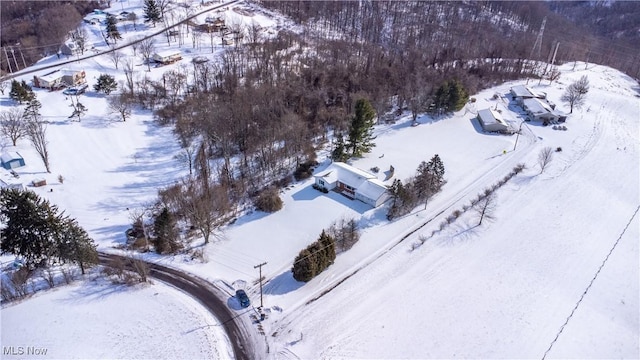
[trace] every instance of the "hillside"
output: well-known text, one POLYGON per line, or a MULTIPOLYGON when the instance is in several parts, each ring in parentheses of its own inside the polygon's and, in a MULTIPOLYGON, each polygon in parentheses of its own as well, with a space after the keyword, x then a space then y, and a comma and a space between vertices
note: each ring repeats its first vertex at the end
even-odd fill
MULTIPOLYGON (((207 246, 199 235, 188 246, 203 250, 205 262, 195 260, 191 250, 171 257, 147 253, 142 256, 204 277, 229 293, 228 304, 256 331, 254 341, 268 344, 270 358, 500 358, 558 357, 635 358, 639 357, 638 274, 639 143, 640 84, 620 71, 594 63, 575 62, 559 66, 560 77, 553 80, 532 78, 504 81, 470 94, 473 99, 459 112, 437 116, 419 109, 414 127, 410 108, 402 109, 393 123, 375 125, 374 151, 349 163, 361 169, 381 168, 378 178, 387 184, 413 176, 419 163, 439 153, 446 168, 446 186, 429 203, 390 223, 385 217, 389 204, 374 208, 331 191, 327 195, 312 188, 313 178, 290 183, 279 191, 285 207, 272 214, 241 208, 207 246), (343 217, 354 218, 363 237, 351 250, 339 255, 332 266, 308 283, 295 282, 290 271, 294 257, 333 222, 343 217), (525 84, 554 102, 561 113, 569 113, 568 105, 560 100, 568 85, 587 75, 591 85, 585 104, 568 115, 565 131, 538 121, 524 122, 525 115, 508 94, 512 86, 525 84), (493 219, 478 226, 477 214, 469 210, 444 227, 447 217, 508 174, 519 163, 527 167, 498 190, 493 219), (476 118, 479 109, 499 108, 512 129, 523 129, 519 137, 482 132, 476 118), (263 263, 265 320, 259 327, 252 322, 253 308, 246 312, 235 306, 233 289, 245 287, 255 308, 261 303, 257 264, 263 263), (542 173, 537 156, 546 146, 558 151, 542 173), (385 180, 383 172, 393 165, 395 177, 385 180)), ((247 44, 251 55, 265 55, 264 63, 242 57, 241 47, 223 45, 220 35, 180 41, 156 38, 156 51, 179 50, 183 59, 173 64, 149 68, 130 48, 123 51, 123 60, 132 62, 139 92, 158 90, 166 74, 185 73, 193 80, 191 59, 205 57, 228 77, 195 84, 199 97, 190 98, 185 85, 174 93, 149 95, 161 104, 137 104, 126 122, 108 110, 109 96, 90 90, 78 97, 89 110, 79 122, 70 118, 69 98, 59 92, 35 88, 47 126, 53 172, 48 173, 25 138, 13 148, 4 138, 3 149, 20 152, 28 165, 17 170, 17 179, 1 168, 0 177, 7 182, 20 182, 57 205, 80 223, 98 243, 101 251, 120 252, 134 213, 155 201, 159 190, 183 181, 191 171, 175 129, 179 115, 195 109, 202 132, 213 137, 211 160, 218 172, 224 165, 224 148, 219 137, 229 132, 251 135, 243 145, 257 153, 283 157, 274 162, 286 170, 308 151, 305 145, 314 144, 319 164, 314 173, 320 173, 330 164, 331 131, 343 126, 353 99, 367 85, 361 78, 333 77, 363 58, 320 45, 317 53, 334 54, 340 70, 331 69, 328 56, 311 63, 314 54, 298 49, 287 51, 283 44, 308 44, 289 19, 252 5, 241 4, 217 12, 230 23, 261 26, 265 48, 273 46, 272 59, 255 44, 247 44), (243 69, 247 82, 234 85, 232 63, 243 69), (313 103, 308 88, 327 96, 327 103, 313 103), (241 124, 220 133, 212 124, 241 124), (31 180, 46 178, 48 186, 31 187, 31 180), (297 75, 296 59, 308 61, 297 75), (159 109, 177 109, 164 119, 159 109), (287 130, 281 139, 273 123, 287 130), (188 98, 184 105, 172 98, 188 98)), ((147 356, 133 347, 160 347, 166 343, 109 342, 123 334, 117 322, 136 321, 147 329, 158 327, 167 338, 179 335, 193 350, 189 357, 225 357, 225 346, 212 353, 205 348, 224 342, 223 335, 196 332, 211 325, 205 317, 197 325, 175 328, 172 321, 150 322, 163 311, 127 312, 120 308, 123 304, 170 306, 188 305, 186 315, 195 322, 199 314, 186 299, 155 303, 155 291, 173 300, 171 292, 156 285, 110 295, 103 287, 82 283, 3 308, 2 344, 38 344, 40 334, 46 333, 52 359, 62 356, 70 334, 93 346, 110 347, 98 354, 78 346, 69 356, 122 358, 147 356), (97 340, 82 337, 81 322, 93 319, 73 310, 77 297, 85 309, 122 314, 116 322, 107 319, 97 340), (31 329, 7 335, 27 315, 42 311, 63 315, 46 319, 64 324, 64 331, 50 331, 47 322, 34 322, 31 329)), ((238 151, 235 142, 246 138, 229 137, 234 149, 228 155, 234 183, 246 192, 262 187, 246 180, 246 169, 270 179, 281 170, 261 170, 256 154, 238 151)), ((106 55, 76 62, 72 68, 85 71, 90 85, 104 72, 122 83, 117 93, 126 93, 127 72, 106 55)), ((135 31, 123 26, 123 42, 154 31, 150 25, 135 31)), ((452 62, 448 70, 434 71, 434 81, 463 72, 452 62)), ((91 25, 83 25, 94 30, 91 39, 98 50, 109 49, 91 25)), ((175 358, 176 353, 153 352, 153 358, 175 358)), ((4 94, 0 99, 3 108, 17 105, 4 94)), ((43 60, 42 64, 57 64, 56 56, 43 60)), ((132 2, 128 10, 137 11, 141 4, 132 2)), ((501 81, 522 75, 514 71, 501 81)))

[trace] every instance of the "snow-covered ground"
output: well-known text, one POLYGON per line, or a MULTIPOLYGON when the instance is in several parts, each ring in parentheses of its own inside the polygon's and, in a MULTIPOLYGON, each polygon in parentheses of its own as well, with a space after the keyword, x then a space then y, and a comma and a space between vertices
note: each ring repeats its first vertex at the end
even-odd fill
MULTIPOLYGON (((411 177, 419 163, 439 154, 445 164, 447 185, 427 206, 389 224, 384 207, 376 209, 333 193, 325 195, 311 188, 312 180, 299 182, 282 192, 285 208, 273 214, 252 212, 224 229, 224 237, 206 247, 207 264, 187 260, 187 256, 149 258, 199 275, 215 283, 246 287, 254 305, 260 302, 257 264, 267 261, 264 303, 269 318, 263 323, 264 338, 256 328, 256 341, 268 341, 271 358, 541 358, 549 350, 548 357, 638 358, 639 316, 638 208, 639 204, 639 143, 640 85, 612 68, 584 64, 560 66, 562 77, 551 85, 530 83, 533 90, 546 92, 562 111, 569 111, 559 98, 570 83, 587 74, 591 85, 585 106, 569 115, 566 132, 527 122, 514 150, 515 137, 479 132, 474 113, 483 108, 498 106, 517 129, 522 121, 517 108, 491 97, 523 82, 510 82, 474 95, 476 102, 450 117, 438 119, 419 116, 420 126, 411 127, 408 115, 395 124, 378 126, 374 152, 352 164, 365 170, 375 166, 384 171, 393 165, 397 179, 411 177), (307 284, 294 281, 289 270, 295 256, 334 221, 342 217, 355 217, 363 233, 360 242, 336 259, 335 264, 307 284), (497 191, 495 219, 476 227, 477 217, 469 211, 436 235, 431 236, 445 217, 504 176, 519 162, 528 168, 497 191), (537 155, 543 147, 561 148, 543 174, 539 174, 537 155), (318 297, 351 274, 349 278, 322 297, 318 297), (421 237, 428 240, 413 250, 421 237)), ((17 170, 24 184, 35 178, 46 178, 49 186, 33 189, 76 218, 106 252, 125 241, 123 233, 130 225, 130 212, 153 200, 158 189, 174 182, 186 173, 184 163, 175 158, 180 149, 169 129, 156 127, 149 112, 139 110, 125 123, 107 114, 105 97, 91 91, 80 97, 90 112, 79 123, 66 119, 71 112, 62 93, 36 90, 47 121, 53 172, 49 175, 24 139, 15 148, 26 158, 27 166, 17 170)), ((85 296, 95 285, 85 283, 46 293, 17 305, 2 309, 2 344, 39 344, 40 333, 47 334, 51 353, 66 354, 68 334, 80 334, 90 313, 95 311, 133 327, 133 314, 107 300, 145 307, 159 287, 120 291, 107 297, 85 296), (29 316, 44 315, 53 305, 59 315, 49 321, 28 321, 31 330, 6 334, 29 316), (64 325, 65 331, 47 331, 54 321, 64 325), (76 311, 77 300, 87 311, 76 311)), ((148 342, 122 346, 117 353, 92 352, 88 347, 104 347, 111 338, 125 337, 132 332, 103 325, 104 337, 86 337, 69 355, 80 357, 144 357, 156 349, 148 342)), ((73 65, 86 71, 91 86, 100 73, 110 73, 123 80, 123 74, 104 56, 73 65)), ((142 327, 151 326, 151 319, 164 319, 153 328, 170 333, 175 322, 165 321, 166 311, 141 311, 142 327)), ((197 358, 215 354, 205 349, 215 340, 183 336, 197 358)), ((211 53, 204 38, 202 49, 185 51, 184 65, 190 57, 211 53)), ((156 77, 181 63, 152 69, 147 75, 156 77)), ((260 23, 272 27, 285 21, 266 17, 260 23)), ((152 358, 185 358, 177 352, 152 358)), ((13 106, 6 96, 1 98, 2 106, 13 106)), ((146 72, 146 66, 139 64, 139 77, 146 72)), ((98 293, 114 290, 100 287, 98 293)), ((175 344, 164 342, 162 349, 175 344)))
POLYGON ((114 285, 98 278, 43 292, 25 301, 4 307, 1 312, 3 359, 37 358, 60 359, 92 359, 96 358, 125 359, 229 359, 233 353, 219 322, 195 300, 177 290, 160 283, 136 286, 114 285))

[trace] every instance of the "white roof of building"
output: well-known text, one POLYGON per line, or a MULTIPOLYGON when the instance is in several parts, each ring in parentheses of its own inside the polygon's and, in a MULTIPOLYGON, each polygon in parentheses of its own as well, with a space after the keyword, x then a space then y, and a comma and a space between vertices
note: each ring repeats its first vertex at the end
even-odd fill
POLYGON ((381 196, 387 191, 387 186, 381 181, 377 179, 370 179, 364 182, 361 186, 357 188, 356 192, 361 194, 367 198, 376 200, 381 196))
POLYGON ((503 118, 501 114, 497 112, 492 109, 488 108, 488 109, 479 110, 478 112, 478 116, 480 117, 482 122, 486 125, 493 124, 500 124, 506 126, 508 126, 507 125, 503 118))
POLYGON ((536 96, 531 89, 524 85, 516 85, 511 88, 511 90, 517 98, 518 97, 531 98, 536 96))
POLYGON ((181 52, 178 50, 165 50, 167 51, 163 51, 157 52, 153 55, 155 56, 162 57, 162 58, 177 55, 181 55, 181 52))
POLYGON ((22 157, 19 153, 15 152, 5 152, 0 155, 0 158, 3 163, 9 162, 16 159, 22 159, 22 157))
POLYGON ((314 177, 321 178, 329 183, 333 183, 339 180, 341 182, 356 189, 356 192, 370 199, 378 199, 387 189, 386 185, 374 175, 370 173, 341 162, 334 162, 322 173, 314 177))
POLYGON ((528 111, 535 115, 543 114, 548 113, 553 113, 555 114, 549 105, 540 100, 536 98, 531 98, 533 99, 526 99, 522 102, 528 111))

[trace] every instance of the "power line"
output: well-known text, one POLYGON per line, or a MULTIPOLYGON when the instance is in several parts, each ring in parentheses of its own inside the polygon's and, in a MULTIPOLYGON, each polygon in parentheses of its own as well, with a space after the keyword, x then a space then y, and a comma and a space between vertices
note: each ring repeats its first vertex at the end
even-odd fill
POLYGON ((640 206, 638 206, 631 217, 612 247, 593 277, 585 290, 562 326, 554 339, 551 343, 549 347, 545 352, 542 358, 544 360, 556 342, 566 326, 572 317, 589 290, 592 286, 602 269, 626 232, 626 231, 640 209, 640 206))

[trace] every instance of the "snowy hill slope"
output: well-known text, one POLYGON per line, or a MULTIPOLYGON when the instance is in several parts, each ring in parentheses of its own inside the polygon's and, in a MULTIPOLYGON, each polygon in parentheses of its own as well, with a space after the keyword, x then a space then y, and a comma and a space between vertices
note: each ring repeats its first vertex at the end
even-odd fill
MULTIPOLYGON (((438 153, 445 163, 447 184, 428 206, 389 224, 385 219, 385 207, 376 209, 333 193, 323 194, 311 188, 311 180, 296 183, 282 193, 285 209, 273 214, 253 212, 225 228, 224 237, 206 247, 207 264, 195 263, 186 256, 148 258, 196 273, 212 281, 246 286, 254 305, 260 301, 255 265, 267 261, 264 302, 270 317, 263 324, 273 357, 324 358, 543 357, 588 287, 588 291, 548 354, 555 357, 638 357, 638 216, 633 216, 639 204, 639 83, 610 68, 583 64, 573 71, 570 64, 561 67, 562 75, 556 84, 530 85, 556 102, 561 110, 568 110, 559 100, 566 86, 586 74, 591 83, 586 106, 569 116, 566 131, 526 123, 514 151, 515 137, 481 133, 474 118, 477 110, 488 107, 502 108, 513 127, 518 128, 523 118, 512 105, 491 98, 494 93, 506 94, 516 81, 475 94, 477 101, 454 115, 441 119, 419 116, 420 125, 412 128, 407 116, 394 125, 378 125, 375 151, 352 164, 362 169, 396 167, 396 178, 404 179, 412 175, 420 162, 438 153), (337 257, 335 264, 306 285, 294 281, 289 270, 297 252, 316 239, 322 229, 342 216, 355 217, 362 230, 362 239, 353 249, 337 257), (529 167, 499 190, 495 220, 481 225, 470 211, 435 236, 429 237, 445 217, 508 173, 519 162, 529 167), (544 173, 539 174, 537 155, 542 147, 562 148, 544 173), (428 238, 424 245, 410 251, 421 236, 428 238)), ((188 171, 175 156, 180 149, 169 128, 157 127, 148 111, 137 110, 128 122, 115 121, 106 109, 106 98, 91 91, 81 98, 90 111, 80 123, 67 120, 70 111, 62 94, 38 89, 49 133, 53 173, 48 175, 26 141, 5 149, 21 151, 28 165, 18 170, 22 182, 44 177, 50 185, 33 189, 79 220, 105 252, 124 242, 124 230, 129 227, 131 211, 153 200, 158 189, 176 181, 188 171), (61 185, 57 180, 58 174, 66 179, 61 185)), ((81 62, 92 83, 100 73, 112 73, 120 80, 124 76, 105 57, 81 62)), ((150 71, 149 76, 159 77, 165 69, 180 69, 180 63, 150 71)), ((67 305, 48 298, 59 312, 69 311, 67 305)), ((25 342, 34 341, 36 332, 20 335, 25 342)), ((188 54, 194 56, 209 50, 201 49, 188 54)), ((4 95, 2 106, 13 105, 4 95)), ((16 305, 15 311, 33 311, 16 305)), ((136 64, 141 74, 147 67, 136 64)))

